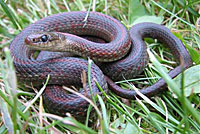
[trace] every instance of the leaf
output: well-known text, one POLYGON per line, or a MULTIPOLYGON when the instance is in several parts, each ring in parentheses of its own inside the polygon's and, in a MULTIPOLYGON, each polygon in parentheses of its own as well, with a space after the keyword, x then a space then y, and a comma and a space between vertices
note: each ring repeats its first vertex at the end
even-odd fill
MULTIPOLYGON (((200 93, 200 87, 199 89, 200 85, 200 65, 195 65, 197 66, 194 66, 188 69, 184 72, 184 79, 185 77, 184 85, 185 89, 184 87, 184 92, 186 97, 190 96, 193 93, 200 93)), ((182 76, 181 74, 179 75, 174 79, 177 84, 177 85, 180 89, 181 85, 182 76)))
POLYGON ((129 122, 128 122, 124 130, 124 134, 132 134, 137 133, 135 134, 139 133, 138 129, 132 124, 129 122))
POLYGON ((200 53, 196 50, 190 46, 186 44, 185 45, 188 50, 193 62, 197 63, 195 64, 200 64, 200 53))
POLYGON ((141 17, 136 19, 133 23, 133 25, 143 22, 150 22, 154 23, 161 24, 164 18, 164 17, 150 16, 143 16, 141 17))
POLYGON ((134 20, 135 20, 139 17, 146 15, 148 15, 146 12, 145 7, 141 4, 139 0, 129 0, 129 6, 128 15, 128 19, 129 25, 132 24, 134 20))
POLYGON ((198 37, 195 33, 194 37, 197 43, 199 50, 200 48, 200 37, 198 37))
MULTIPOLYGON (((192 47, 188 45, 187 44, 182 36, 178 33, 174 33, 176 32, 172 33, 181 40, 185 45, 185 46, 187 49, 192 59, 192 61, 196 63, 196 64, 200 64, 200 54, 197 50, 192 47)), ((197 42, 198 44, 198 41, 197 42)))

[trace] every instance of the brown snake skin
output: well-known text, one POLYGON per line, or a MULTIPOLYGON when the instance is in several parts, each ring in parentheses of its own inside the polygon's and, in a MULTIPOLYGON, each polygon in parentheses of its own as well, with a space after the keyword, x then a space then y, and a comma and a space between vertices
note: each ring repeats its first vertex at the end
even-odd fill
MULTIPOLYGON (((40 58, 35 59, 31 58, 34 51, 26 46, 28 44, 32 46, 32 48, 37 48, 37 45, 41 46, 41 38, 40 38, 43 34, 48 35, 48 32, 59 32, 58 35, 47 36, 49 40, 42 43, 47 45, 40 50, 50 50, 48 44, 53 45, 52 49, 59 44, 67 44, 67 42, 74 42, 69 45, 62 48, 56 51, 66 50, 86 58, 89 57, 96 61, 106 62, 100 65, 101 70, 94 64, 92 64, 91 73, 92 82, 91 82, 93 94, 101 94, 98 89, 94 80, 95 79, 106 92, 107 90, 107 84, 113 92, 122 97, 129 99, 134 99, 137 94, 132 90, 125 90, 116 85, 113 81, 123 80, 124 78, 129 79, 142 72, 148 62, 148 57, 145 44, 143 38, 147 37, 156 38, 160 42, 164 44, 169 48, 176 59, 180 62, 180 58, 183 60, 185 69, 192 65, 192 61, 187 51, 182 42, 178 39, 165 27, 157 24, 149 23, 144 23, 138 24, 132 27, 129 32, 127 30, 121 23, 112 17, 91 11, 86 21, 84 21, 87 12, 77 12, 61 13, 44 18, 31 25, 26 28, 14 39, 10 45, 10 48, 19 81, 29 83, 31 82, 40 86, 45 81, 48 75, 50 75, 49 85, 43 94, 45 107, 49 112, 65 116, 66 112, 70 112, 74 117, 78 118, 86 116, 86 112, 88 107, 88 102, 74 94, 68 94, 63 90, 61 85, 73 85, 77 87, 82 87, 81 76, 83 69, 87 74, 88 64, 87 60, 73 57, 64 57, 62 53, 56 52, 44 52, 40 58), (106 43, 95 43, 74 35, 83 36, 90 36, 100 38, 106 41, 106 43), (70 33, 68 34, 62 34, 61 32, 70 33), (42 34, 37 32, 44 32, 42 34)), ((157 83, 139 91, 148 96, 152 96, 165 90, 166 84, 162 78, 157 83)), ((173 78, 181 72, 181 66, 179 65, 168 74, 173 78)), ((79 90, 80 94, 85 94, 85 90, 79 90)), ((87 83, 86 90, 90 91, 87 83)), ((88 91, 87 96, 90 97, 90 93, 88 91)))

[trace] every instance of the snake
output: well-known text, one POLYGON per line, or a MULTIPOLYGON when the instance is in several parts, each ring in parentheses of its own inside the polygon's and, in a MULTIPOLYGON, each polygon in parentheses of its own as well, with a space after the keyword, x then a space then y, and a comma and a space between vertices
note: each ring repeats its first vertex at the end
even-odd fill
MULTIPOLYGON (((81 118, 87 115, 88 102, 84 99, 75 94, 70 94, 62 89, 62 85, 70 86, 81 87, 79 93, 91 98, 91 95, 102 95, 97 85, 97 81, 101 88, 107 93, 109 89, 119 96, 128 99, 135 99, 137 93, 133 90, 126 90, 115 84, 115 81, 132 78, 141 73, 147 65, 149 61, 147 51, 147 47, 144 41, 144 38, 151 38, 156 39, 167 47, 171 52, 179 64, 179 65, 169 72, 169 76, 173 78, 181 73, 182 69, 189 68, 192 64, 191 58, 183 43, 178 38, 173 35, 169 29, 162 25, 148 22, 139 23, 133 26, 129 30, 118 20, 110 16, 97 12, 92 12, 76 11, 56 14, 43 18, 28 26, 17 35, 11 43, 9 47, 13 58, 13 62, 15 67, 18 80, 24 83, 32 83, 35 85, 42 85, 49 74, 50 78, 48 84, 43 94, 45 108, 48 112, 58 114, 64 116, 69 112, 76 118, 81 118), (91 77, 91 84, 87 80, 85 86, 83 86, 83 78, 82 80, 83 71, 88 75, 88 57, 96 63, 91 65, 91 71, 87 78, 91 77), (89 36, 92 38, 97 38, 103 40, 101 43, 86 39, 84 36, 89 36), (37 50, 41 51, 38 57, 34 58, 33 56, 37 50), (68 52, 77 56, 73 57, 68 57, 68 52)), ((146 88, 141 89, 140 92, 145 95, 151 97, 165 90, 166 88, 166 83, 162 78, 154 84, 146 88)))

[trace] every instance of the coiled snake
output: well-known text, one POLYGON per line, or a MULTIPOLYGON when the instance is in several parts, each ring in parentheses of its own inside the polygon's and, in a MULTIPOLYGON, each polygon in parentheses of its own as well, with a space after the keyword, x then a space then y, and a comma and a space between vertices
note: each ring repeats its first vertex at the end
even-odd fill
MULTIPOLYGON (((10 45, 11 54, 13 58, 14 64, 19 81, 27 83, 31 82, 40 86, 45 81, 48 75, 50 75, 49 85, 43 94, 45 107, 49 112, 64 115, 68 112, 72 113, 75 117, 84 116, 86 115, 88 104, 85 100, 73 94, 68 94, 63 90, 61 89, 61 85, 69 85, 82 86, 81 78, 81 74, 84 69, 87 74, 88 63, 87 60, 73 57, 66 57, 61 53, 43 52, 41 57, 36 59, 32 58, 35 49, 55 51, 67 51, 86 58, 89 57, 97 62, 102 62, 100 68, 94 64, 91 66, 92 92, 95 94, 100 94, 100 92, 96 85, 94 78, 98 82, 103 89, 107 91, 107 84, 113 92, 122 97, 129 99, 134 99, 137 94, 134 90, 125 90, 116 85, 113 81, 132 78, 142 72, 148 62, 148 57, 145 44, 143 38, 147 37, 156 38, 170 49, 175 58, 180 62, 180 57, 184 62, 184 68, 188 68, 192 63, 191 59, 187 51, 182 42, 178 39, 165 27, 157 24, 149 23, 143 23, 133 26, 129 31, 117 20, 109 16, 96 12, 90 12, 88 18, 85 20, 87 12, 76 11, 78 12, 72 12, 56 14, 42 19, 30 25, 26 28, 14 39, 10 45), (106 41, 104 43, 96 43, 77 36, 90 36, 100 38, 106 41)), ((158 82, 151 86, 139 91, 148 96, 152 96, 164 90, 166 84, 162 78, 158 82)), ((181 71, 181 66, 179 65, 168 74, 172 77, 178 75, 181 71)), ((80 93, 84 94, 86 92, 82 89, 80 93)), ((86 90, 90 91, 87 83, 86 90)), ((90 97, 89 91, 87 95, 90 97)))

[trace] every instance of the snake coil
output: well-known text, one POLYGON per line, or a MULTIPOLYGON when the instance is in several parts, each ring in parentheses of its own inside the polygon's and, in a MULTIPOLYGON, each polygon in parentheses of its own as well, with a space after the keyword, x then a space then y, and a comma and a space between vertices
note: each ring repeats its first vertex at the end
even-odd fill
MULTIPOLYGON (((108 87, 115 93, 120 96, 129 99, 134 99, 137 94, 132 90, 125 90, 116 85, 113 81, 115 81, 126 78, 127 79, 132 78, 142 72, 148 62, 148 57, 145 44, 143 38, 147 37, 156 38, 170 49, 175 58, 180 62, 180 56, 184 62, 184 68, 186 69, 192 65, 192 61, 183 43, 172 34, 169 29, 161 25, 150 23, 141 23, 134 26, 129 31, 117 20, 109 16, 95 12, 90 12, 86 21, 84 21, 87 13, 79 11, 77 12, 73 12, 56 14, 42 19, 30 25, 17 35, 10 45, 11 54, 13 58, 14 65, 16 69, 16 73, 19 81, 27 83, 31 82, 37 85, 41 85, 46 79, 49 74, 50 76, 49 85, 43 94, 45 107, 49 112, 64 115, 69 111, 74 117, 78 118, 86 116, 88 105, 87 101, 74 94, 68 94, 63 90, 61 85, 69 85, 82 86, 81 76, 83 69, 87 74, 88 64, 87 60, 73 57, 64 57, 65 54, 57 52, 56 53, 43 51, 42 58, 35 59, 31 58, 34 51, 26 46, 24 40, 31 34, 38 32, 63 32, 76 35, 81 36, 91 36, 100 38, 106 41, 108 43, 95 43, 94 47, 92 44, 88 44, 86 40, 81 40, 76 38, 72 35, 74 40, 77 44, 82 43, 78 46, 72 47, 72 50, 85 57, 89 57, 97 61, 100 57, 102 62, 107 58, 106 62, 101 64, 100 69, 94 63, 91 68, 91 78, 92 80, 91 85, 93 94, 101 94, 95 83, 94 78, 106 92, 108 87), (108 62, 110 57, 113 62, 108 62), (85 51, 85 48, 90 51, 85 51)), ((153 85, 139 91, 148 96, 152 96, 163 91, 166 85, 165 80, 161 79, 153 85)), ((168 73, 172 77, 174 77, 180 73, 182 68, 180 65, 168 73)), ((89 86, 87 83, 86 88, 88 97, 90 97, 89 86)), ((78 91, 82 94, 85 94, 85 90, 78 91)), ((63 44, 67 42, 66 39, 60 43, 63 44)), ((47 40, 43 37, 42 41, 47 40)))

